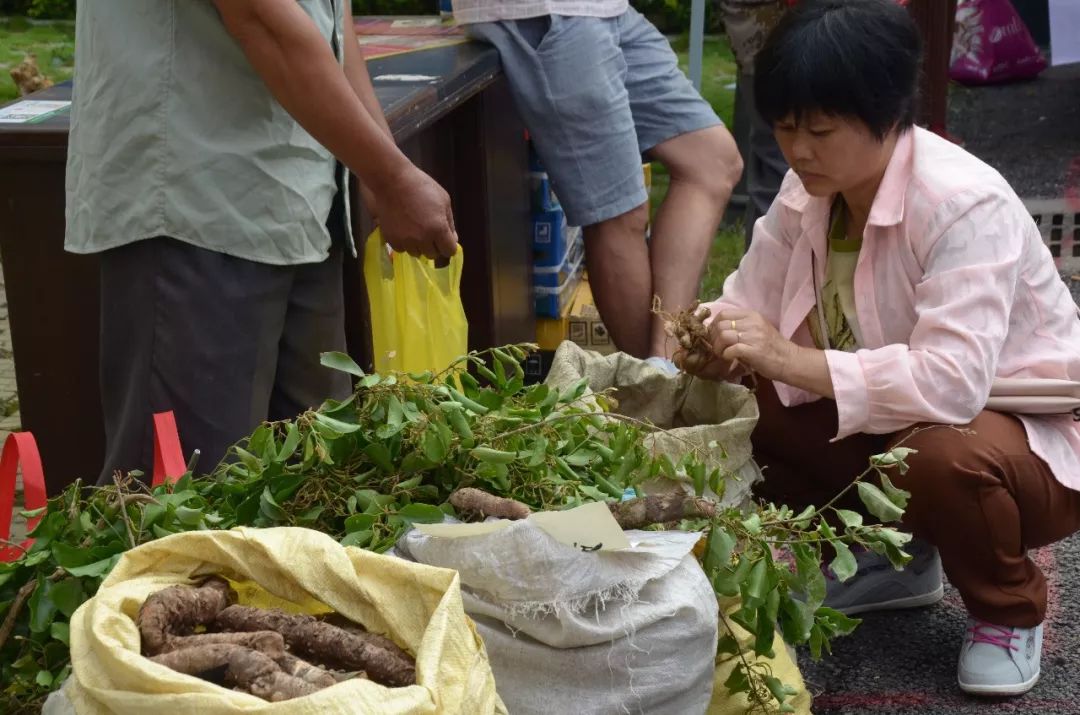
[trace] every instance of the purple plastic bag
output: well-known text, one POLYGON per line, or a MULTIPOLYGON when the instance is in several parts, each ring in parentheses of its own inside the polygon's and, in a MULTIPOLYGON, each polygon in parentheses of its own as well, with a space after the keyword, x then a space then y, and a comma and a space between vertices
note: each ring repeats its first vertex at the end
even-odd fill
POLYGON ((950 74, 951 79, 968 84, 987 84, 1035 77, 1046 68, 1047 63, 1023 22, 1009 0, 960 0, 957 7, 956 30, 954 38, 950 74))

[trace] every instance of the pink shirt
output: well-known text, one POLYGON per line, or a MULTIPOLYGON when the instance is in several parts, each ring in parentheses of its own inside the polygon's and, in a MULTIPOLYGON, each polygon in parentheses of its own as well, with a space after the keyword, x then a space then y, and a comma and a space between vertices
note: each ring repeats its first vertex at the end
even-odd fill
MULTIPOLYGON (((986 406, 992 379, 1020 377, 1080 380, 1080 320, 1074 303, 1037 228, 1020 200, 999 173, 966 151, 918 127, 904 134, 899 140, 871 209, 854 278, 855 301, 865 347, 853 353, 825 351, 840 419, 836 440, 858 432, 883 434, 895 432, 920 422, 966 425, 986 406)), ((826 235, 832 198, 810 197, 794 172, 789 172, 769 213, 755 225, 752 244, 736 272, 726 279, 722 297, 708 306, 714 311, 730 306, 758 311, 786 337, 803 346, 814 347, 805 321, 816 302, 811 271, 816 266, 818 286, 822 284, 826 265, 826 235)), ((1080 490, 1080 425, 1070 415, 1022 416, 1030 445, 1065 486, 1080 490)), ((778 397, 789 406, 820 399, 807 391, 777 383, 778 397)))

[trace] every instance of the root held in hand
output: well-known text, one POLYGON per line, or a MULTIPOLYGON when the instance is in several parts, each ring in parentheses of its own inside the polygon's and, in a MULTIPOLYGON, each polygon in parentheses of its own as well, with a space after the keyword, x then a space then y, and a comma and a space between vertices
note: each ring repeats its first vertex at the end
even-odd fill
POLYGON ((703 366, 713 358, 714 354, 705 321, 710 317, 710 309, 695 302, 691 307, 673 314, 664 312, 659 297, 654 297, 653 312, 663 318, 665 331, 669 336, 675 339, 678 345, 675 354, 677 364, 693 368, 703 366))

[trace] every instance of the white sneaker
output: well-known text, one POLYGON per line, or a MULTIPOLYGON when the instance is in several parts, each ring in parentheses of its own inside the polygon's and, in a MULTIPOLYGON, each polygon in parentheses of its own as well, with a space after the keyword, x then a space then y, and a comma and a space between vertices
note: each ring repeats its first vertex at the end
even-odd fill
POLYGON ((994 696, 1017 695, 1029 691, 1039 679, 1043 636, 1043 624, 1030 628, 999 626, 969 616, 958 665, 958 682, 961 690, 975 695, 994 696))

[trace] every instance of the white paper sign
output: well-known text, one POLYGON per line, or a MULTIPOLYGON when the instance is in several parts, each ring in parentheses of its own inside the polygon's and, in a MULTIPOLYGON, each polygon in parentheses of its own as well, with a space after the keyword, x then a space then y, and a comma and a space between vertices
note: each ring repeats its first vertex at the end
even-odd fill
MULTIPOLYGON (((628 548, 631 544, 611 513, 607 505, 599 502, 593 502, 570 510, 533 513, 527 518, 562 543, 586 551, 614 551, 628 548)), ((494 520, 473 524, 416 524, 416 529, 429 536, 447 538, 457 538, 490 534, 506 528, 513 522, 507 520, 494 520)))
POLYGON ((48 115, 52 114, 69 106, 72 102, 66 101, 25 100, 0 108, 0 123, 26 123, 36 120, 44 119, 48 115))
POLYGON ((1049 14, 1051 33, 1051 43, 1052 65, 1055 66, 1080 62, 1080 0, 1049 0, 1049 14))

